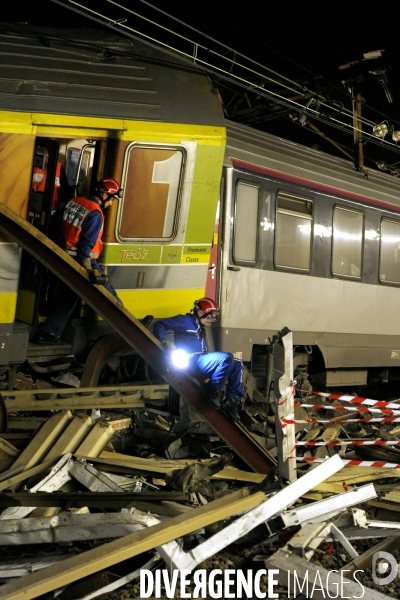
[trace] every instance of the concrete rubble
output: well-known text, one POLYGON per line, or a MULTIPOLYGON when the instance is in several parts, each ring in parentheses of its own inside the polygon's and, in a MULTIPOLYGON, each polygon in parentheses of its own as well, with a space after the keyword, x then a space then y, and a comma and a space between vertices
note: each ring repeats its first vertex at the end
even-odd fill
MULTIPOLYGON (((290 331, 275 339, 274 380, 279 382, 269 403, 261 399, 248 373, 248 399, 241 409, 241 425, 250 437, 267 450, 272 463, 269 473, 255 473, 187 405, 172 409, 163 393, 145 401, 134 392, 134 406, 118 409, 103 395, 101 409, 88 414, 86 409, 51 408, 51 393, 43 393, 46 406, 31 413, 16 408, 19 393, 4 392, 9 427, 0 434, 0 597, 4 600, 40 599, 83 600, 100 597, 112 600, 127 600, 141 596, 140 573, 160 574, 160 594, 146 597, 182 597, 165 574, 185 571, 191 591, 198 573, 220 571, 218 578, 235 586, 244 572, 251 578, 242 582, 247 595, 213 597, 247 597, 312 598, 341 597, 385 598, 398 597, 400 585, 397 577, 400 542, 400 446, 381 442, 400 442, 400 429, 395 422, 365 421, 365 404, 352 402, 350 410, 341 410, 339 419, 328 417, 324 406, 347 406, 345 401, 313 396, 309 390, 298 390, 294 382, 290 331)), ((68 402, 75 402, 72 390, 68 402)))

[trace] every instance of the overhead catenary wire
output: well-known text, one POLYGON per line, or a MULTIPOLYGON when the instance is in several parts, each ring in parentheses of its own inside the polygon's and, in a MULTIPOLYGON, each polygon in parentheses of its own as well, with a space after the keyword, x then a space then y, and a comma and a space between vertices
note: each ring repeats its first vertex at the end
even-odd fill
MULTIPOLYGON (((326 82, 325 77, 318 74, 302 64, 298 63, 297 61, 278 50, 274 47, 265 43, 265 39, 257 39, 257 43, 285 60, 289 63, 291 63, 311 76, 315 79, 326 82)), ((250 35, 241 27, 239 27, 234 23, 226 18, 219 15, 207 8, 203 6, 198 2, 193 2, 204 10, 223 21, 233 28, 238 30, 242 35, 246 35, 250 40, 250 35)), ((351 101, 351 94, 335 84, 330 81, 328 84, 331 90, 334 90, 346 96, 351 101)), ((391 120, 383 113, 370 105, 366 105, 366 107, 382 117, 382 119, 391 120)), ((138 0, 141 2, 157 10, 161 10, 145 0, 138 0)))
MULTIPOLYGON (((277 76, 280 80, 284 80, 299 88, 306 94, 308 87, 295 81, 257 61, 236 50, 192 26, 186 23, 169 13, 155 6, 146 0, 138 0, 142 3, 150 7, 154 10, 175 21, 207 39, 225 48, 229 51, 233 52, 235 56, 239 56, 264 69, 277 76)), ((316 74, 295 62, 279 52, 262 42, 269 49, 295 64, 309 73, 316 77, 316 74)), ((362 123, 370 125, 376 124, 360 115, 359 119, 362 123)), ((105 0, 126 10, 132 12, 131 10, 118 3, 113 0, 105 0)), ((351 98, 350 94, 330 84, 330 86, 351 98)), ((150 22, 162 28, 163 26, 153 21, 150 22)), ((138 17, 145 18, 138 13, 133 13, 138 17)), ((388 118, 382 113, 375 111, 383 117, 388 118)), ((296 91, 289 87, 286 88, 290 91, 296 91)), ((352 112, 344 108, 349 113, 352 117, 352 112)), ((371 106, 370 109, 376 111, 371 106)), ((190 38, 184 38, 188 41, 190 38)), ((280 83, 278 80, 274 83, 280 83)), ((192 40, 189 41, 194 44, 192 40)), ((167 30, 173 33, 171 30, 167 30)), ((331 106, 327 104, 326 106, 331 106)))
MULTIPOLYGON (((175 32, 135 12, 112 0, 107 0, 107 2, 150 22, 155 26, 163 28, 167 31, 189 42, 193 47, 190 53, 184 51, 159 40, 126 24, 125 19, 115 19, 92 9, 74 0, 53 0, 51 1, 89 17, 97 22, 129 37, 135 37, 139 36, 153 46, 160 47, 169 53, 200 65, 203 70, 208 73, 229 81, 233 81, 238 85, 254 92, 292 110, 304 112, 306 107, 302 103, 285 97, 281 94, 270 89, 266 89, 264 83, 258 84, 232 72, 232 65, 271 83, 278 84, 285 89, 294 92, 309 96, 310 92, 304 85, 300 93, 298 88, 302 86, 283 76, 279 75, 280 79, 289 81, 292 85, 296 85, 297 89, 291 88, 267 75, 236 61, 236 56, 243 56, 248 62, 268 71, 268 68, 224 45, 200 32, 197 32, 228 50, 235 53, 235 60, 228 57, 175 32), (231 69, 227 70, 199 57, 198 52, 199 48, 231 64, 231 69)), ((323 97, 315 93, 315 96, 318 100, 317 108, 307 107, 307 114, 313 118, 348 133, 354 133, 354 127, 352 121, 353 116, 352 112, 345 108, 336 106, 332 103, 327 103, 323 97), (350 123, 330 115, 329 119, 319 111, 321 106, 332 112, 344 115, 350 119, 350 123)), ((400 149, 397 145, 386 140, 378 140, 372 133, 364 132, 364 137, 373 143, 387 148, 396 153, 400 153, 400 149)), ((361 122, 371 127, 375 123, 362 117, 361 122)), ((167 13, 165 13, 168 17, 176 19, 167 13)), ((182 25, 189 26, 178 20, 182 25)))

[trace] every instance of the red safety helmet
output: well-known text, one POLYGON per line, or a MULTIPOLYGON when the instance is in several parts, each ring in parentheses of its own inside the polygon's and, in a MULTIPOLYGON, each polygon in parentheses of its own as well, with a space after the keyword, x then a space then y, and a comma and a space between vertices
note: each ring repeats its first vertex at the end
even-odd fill
POLYGON ((217 319, 219 315, 219 308, 215 301, 209 298, 205 297, 195 301, 194 304, 194 309, 198 317, 204 316, 209 316, 217 319))
POLYGON ((97 182, 95 187, 98 191, 107 193, 111 196, 120 197, 122 190, 119 183, 116 179, 112 178, 103 178, 97 182))

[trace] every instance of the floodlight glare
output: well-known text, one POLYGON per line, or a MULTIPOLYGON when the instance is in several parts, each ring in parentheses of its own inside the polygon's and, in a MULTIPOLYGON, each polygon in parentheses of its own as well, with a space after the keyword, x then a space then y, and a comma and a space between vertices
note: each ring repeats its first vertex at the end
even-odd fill
POLYGON ((189 358, 187 353, 182 349, 176 349, 171 352, 171 361, 174 367, 177 369, 183 370, 188 368, 189 364, 189 358))

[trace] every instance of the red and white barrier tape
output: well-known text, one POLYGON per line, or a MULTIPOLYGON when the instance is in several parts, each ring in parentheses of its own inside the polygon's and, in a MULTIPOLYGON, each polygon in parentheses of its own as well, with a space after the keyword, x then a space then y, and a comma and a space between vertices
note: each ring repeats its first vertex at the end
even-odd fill
POLYGON ((358 423, 362 422, 369 423, 389 423, 400 422, 400 417, 391 417, 373 418, 369 418, 365 418, 353 419, 332 419, 328 420, 314 419, 306 419, 302 420, 298 419, 291 419, 283 418, 281 419, 282 425, 295 424, 318 423, 358 423))
POLYGON ((294 412, 293 412, 284 417, 283 416, 280 420, 282 430, 283 429, 289 425, 294 423, 294 412))
POLYGON ((372 445, 379 446, 386 445, 393 446, 400 445, 400 441, 388 440, 337 440, 333 441, 296 441, 295 446, 305 446, 309 447, 316 446, 329 446, 352 445, 372 445))
POLYGON ((331 399, 358 404, 364 404, 377 407, 383 407, 395 409, 400 409, 400 404, 381 400, 374 400, 366 398, 356 397, 358 396, 342 395, 332 394, 313 391, 312 390, 312 394, 324 397, 331 399))
POLYGON ((400 415, 400 406, 398 411, 396 410, 381 408, 353 407, 345 406, 319 405, 311 404, 294 403, 294 407, 299 407, 319 409, 325 409, 343 411, 372 412, 395 415, 400 415))
MULTIPOLYGON (((395 463, 376 461, 351 460, 347 459, 342 459, 343 463, 348 466, 376 467, 395 468, 400 468, 400 463, 395 463)), ((320 463, 325 462, 325 458, 298 457, 296 458, 297 461, 306 462, 318 462, 320 463)))

